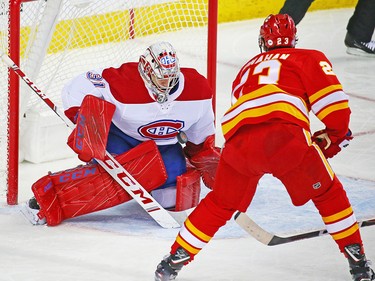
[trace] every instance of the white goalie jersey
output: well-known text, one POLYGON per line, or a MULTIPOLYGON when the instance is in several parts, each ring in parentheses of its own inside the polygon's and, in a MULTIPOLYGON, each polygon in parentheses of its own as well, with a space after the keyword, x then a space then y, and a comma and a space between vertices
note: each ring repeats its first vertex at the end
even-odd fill
POLYGON ((138 63, 124 63, 118 68, 111 68, 89 71, 78 76, 65 86, 62 93, 63 104, 66 115, 72 119, 72 114, 80 105, 86 95, 94 95, 114 104, 116 109, 112 122, 123 132, 129 136, 140 141, 153 140, 159 145, 169 145, 177 142, 177 136, 180 131, 185 132, 190 142, 200 144, 209 136, 215 134, 214 121, 214 116, 212 104, 212 92, 206 79, 195 70, 190 68, 181 68, 178 85, 175 91, 168 96, 168 100, 161 104, 156 102, 151 91, 145 85, 138 71, 138 63))

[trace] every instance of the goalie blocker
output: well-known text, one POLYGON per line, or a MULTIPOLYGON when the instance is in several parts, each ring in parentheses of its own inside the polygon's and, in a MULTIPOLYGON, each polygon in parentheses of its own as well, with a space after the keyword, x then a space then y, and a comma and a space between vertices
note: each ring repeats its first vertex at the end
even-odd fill
MULTIPOLYGON (((40 208, 38 216, 41 219, 45 218, 48 225, 53 226, 60 224, 63 220, 109 208, 131 200, 132 198, 99 164, 88 164, 71 169, 55 173, 51 173, 43 177, 33 184, 32 190, 39 204, 40 208)), ((116 157, 117 161, 132 174, 135 179, 149 192, 162 185, 166 181, 167 176, 161 156, 154 141, 147 141, 116 157)), ((198 204, 200 192, 200 173, 191 167, 188 167, 187 172, 177 178, 176 194, 176 205, 175 210, 180 211, 194 207, 198 204)))
POLYGON ((109 130, 112 118, 115 111, 115 105, 111 103, 92 95, 86 95, 83 100, 80 108, 74 107, 69 111, 65 112, 66 115, 70 117, 73 122, 76 123, 76 126, 70 135, 67 143, 72 150, 77 153, 79 159, 84 162, 88 162, 95 158, 95 159, 104 160, 105 156, 109 130))

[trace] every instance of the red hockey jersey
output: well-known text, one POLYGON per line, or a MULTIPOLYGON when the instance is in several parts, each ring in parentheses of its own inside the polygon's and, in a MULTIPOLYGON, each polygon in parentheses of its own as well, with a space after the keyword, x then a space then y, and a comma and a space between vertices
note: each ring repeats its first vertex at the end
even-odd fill
POLYGON ((340 83, 332 69, 331 63, 323 53, 315 50, 288 48, 279 48, 256 56, 246 63, 239 72, 232 85, 232 107, 226 112, 221 121, 223 133, 227 141, 243 124, 255 124, 275 119, 282 119, 288 122, 293 123, 309 131, 310 125, 309 115, 310 111, 318 117, 325 125, 332 138, 345 136, 348 130, 350 111, 348 103, 348 97, 344 92, 340 83))

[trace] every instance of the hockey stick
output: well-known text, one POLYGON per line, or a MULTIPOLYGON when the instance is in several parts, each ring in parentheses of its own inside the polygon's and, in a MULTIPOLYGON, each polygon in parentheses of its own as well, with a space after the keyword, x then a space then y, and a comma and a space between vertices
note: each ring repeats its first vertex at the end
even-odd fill
MULTIPOLYGON (((187 216, 187 212, 177 212, 173 215, 162 207, 132 176, 122 165, 121 166, 110 153, 106 151, 105 158, 103 161, 95 159, 116 181, 119 185, 141 205, 144 210, 148 212, 151 217, 161 226, 164 228, 176 228, 180 227, 180 224, 182 217, 187 216)), ((25 75, 25 74, 6 54, 1 52, 0 54, 2 61, 20 77, 52 110, 56 113, 69 128, 74 129, 75 125, 70 119, 66 117, 64 113, 25 75)))
MULTIPOLYGON (((265 230, 258 225, 245 213, 237 212, 234 217, 234 218, 238 225, 257 240, 265 245, 270 246, 278 245, 292 242, 305 239, 322 236, 323 235, 328 234, 327 230, 323 229, 289 236, 281 237, 265 230)), ((371 219, 358 222, 359 226, 362 227, 368 226, 375 225, 375 218, 371 219)))

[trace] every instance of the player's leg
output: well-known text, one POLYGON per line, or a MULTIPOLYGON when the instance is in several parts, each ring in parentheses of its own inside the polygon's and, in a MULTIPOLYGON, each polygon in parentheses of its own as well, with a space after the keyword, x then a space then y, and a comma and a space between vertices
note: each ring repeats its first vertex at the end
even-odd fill
POLYGON ((114 155, 118 155, 123 153, 135 147, 141 143, 143 143, 142 142, 131 137, 125 134, 116 126, 112 123, 110 127, 107 144, 107 151, 112 154, 114 155))
POLYGON ((337 244, 340 250, 348 260, 352 276, 354 281, 374 280, 375 276, 374 273, 370 267, 365 255, 359 228, 351 205, 344 189, 341 183, 335 175, 335 177, 332 182, 332 186, 323 194, 312 199, 320 214, 325 224, 328 231, 337 244))
POLYGON ((161 155, 168 175, 167 181, 161 186, 157 189, 152 192, 151 194, 164 208, 173 209, 176 203, 176 195, 177 177, 187 172, 185 156, 183 154, 181 144, 177 143, 172 145, 158 146, 161 155))
POLYGON ((328 231, 339 246, 340 250, 344 253, 344 247, 355 243, 362 244, 360 237, 356 220, 351 205, 341 184, 332 170, 329 164, 320 151, 316 146, 309 146, 308 149, 299 165, 282 175, 276 175, 285 186, 289 194, 294 205, 299 206, 304 204, 311 199, 317 208, 325 223, 328 231))
POLYGON ((286 0, 283 6, 280 10, 279 14, 287 14, 292 17, 296 25, 302 20, 311 4, 314 0, 286 0))
POLYGON ((363 42, 367 42, 371 41, 372 36, 374 32, 375 24, 375 15, 374 17, 375 10, 375 2, 371 0, 359 0, 356 6, 352 16, 348 22, 347 29, 348 33, 352 35, 355 39, 363 42))
MULTIPOLYGON (((162 207, 169 209, 175 209, 179 211, 194 207, 198 203, 200 192, 200 178, 198 174, 191 169, 187 170, 185 158, 180 143, 175 143, 177 144, 162 146, 157 146, 161 156, 168 176, 166 182, 161 186, 151 192, 151 194, 162 207), (176 204, 176 195, 178 198, 177 206, 176 204)), ((120 154, 140 144, 141 142, 126 135, 113 124, 112 123, 110 130, 107 147, 108 151, 115 154, 120 154)))
MULTIPOLYGON (((170 255, 164 258, 158 266, 155 275, 155 280, 170 280, 168 278, 174 278, 184 265, 193 260, 195 256, 212 238, 215 234, 233 215, 236 210, 240 210, 244 211, 253 198, 261 174, 257 174, 253 175, 250 171, 246 174, 238 172, 238 166, 246 165, 246 162, 239 162, 238 159, 233 162, 229 163, 225 161, 227 153, 231 153, 239 148, 234 142, 233 146, 229 140, 224 147, 216 175, 214 189, 210 192, 201 201, 192 213, 188 217, 178 234, 171 248, 170 255)), ((237 151, 237 155, 241 152, 237 151)), ((230 157, 227 159, 234 159, 230 157)))
MULTIPOLYGON (((208 193, 201 201, 185 222, 178 234, 171 248, 170 254, 164 258, 158 266, 155 275, 155 280, 171 280, 176 276, 183 266, 190 262, 211 239, 215 234, 233 215, 236 210, 228 206, 227 208, 219 202, 215 194, 220 187, 220 184, 215 184, 214 190, 208 193)), ((241 182, 237 177, 236 180, 230 182, 226 181, 225 183, 228 197, 231 190, 238 193, 238 198, 237 200, 239 206, 241 203, 240 196, 251 196, 242 192, 238 186, 247 186, 245 182, 241 182)), ((220 172, 220 163, 219 166, 216 181, 228 180, 229 177, 239 175, 234 172, 230 174, 220 172), (223 175, 222 179, 219 175, 223 175)), ((258 177, 253 185, 253 189, 255 190, 258 177)), ((244 175, 240 175, 240 178, 245 179, 244 175)), ((225 170, 229 172, 234 170, 225 170)), ((245 191, 246 187, 241 189, 245 191)))
POLYGON ((347 47, 347 53, 357 55, 364 56, 368 56, 375 57, 375 41, 371 39, 375 28, 375 1, 371 0, 359 0, 355 8, 354 12, 352 16, 349 20, 347 26, 347 33, 345 39, 345 44, 347 47))
MULTIPOLYGON (((303 157, 296 167, 284 173, 277 173, 276 175, 282 182, 285 186, 292 200, 293 204, 297 205, 302 205, 311 199, 320 213, 329 233, 337 244, 341 252, 348 258, 351 265, 351 272, 355 281, 360 281, 363 276, 370 277, 372 273, 368 266, 364 254, 363 247, 358 225, 351 205, 341 183, 332 170, 329 164, 317 146, 311 142, 306 132, 296 130, 293 134, 295 135, 291 143, 290 152, 295 154, 299 151, 303 157), (355 255, 358 260, 356 264, 359 269, 353 269, 353 260, 348 252, 354 252, 354 248, 360 251, 355 255), (305 143, 305 149, 300 145, 305 143)), ((293 127, 288 130, 295 130, 293 127)))

